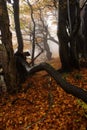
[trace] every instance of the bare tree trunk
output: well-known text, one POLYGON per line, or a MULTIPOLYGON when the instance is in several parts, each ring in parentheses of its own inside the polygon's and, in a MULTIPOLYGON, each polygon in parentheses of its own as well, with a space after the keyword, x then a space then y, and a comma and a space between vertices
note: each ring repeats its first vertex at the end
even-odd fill
POLYGON ((44 20, 42 16, 42 11, 43 10, 39 9, 40 15, 40 19, 42 23, 42 30, 43 38, 44 48, 46 52, 46 56, 48 60, 51 60, 52 56, 52 54, 50 50, 50 48, 48 44, 48 35, 50 34, 48 28, 48 27, 49 26, 45 25, 44 20))
POLYGON ((87 59, 87 5, 86 3, 84 7, 83 18, 83 25, 82 26, 83 29, 82 32, 83 30, 82 34, 83 32, 85 42, 84 51, 86 59, 87 59))
POLYGON ((67 11, 66 2, 62 1, 64 0, 59 0, 59 16, 58 31, 59 45, 59 53, 62 65, 62 69, 66 69, 67 70, 71 69, 70 60, 69 48, 68 47, 69 37, 66 30, 66 25, 67 15, 67 11))
POLYGON ((33 24, 33 28, 32 35, 33 33, 32 37, 33 35, 32 46, 32 58, 31 56, 32 60, 32 67, 34 65, 34 61, 35 51, 35 30, 36 26, 35 21, 33 15, 33 10, 32 6, 29 1, 30 0, 27 0, 27 2, 30 8, 31 12, 31 17, 33 24))
POLYGON ((11 93, 15 91, 17 88, 17 84, 18 82, 16 69, 14 56, 13 52, 12 43, 12 35, 9 29, 9 19, 7 10, 6 1, 4 0, 0 0, 0 22, 1 38, 3 46, 2 61, 2 66, 4 73, 4 77, 7 87, 7 91, 11 93))
POLYGON ((60 57, 62 64, 62 69, 68 70, 72 70, 72 68, 77 68, 78 70, 79 66, 79 62, 77 54, 76 41, 77 36, 80 25, 80 15, 79 2, 78 4, 76 0, 70 0, 68 4, 67 1, 69 0, 63 1, 64 0, 59 0, 59 18, 58 29, 59 45, 59 51, 60 57), (68 28, 68 32, 67 30, 68 28))
POLYGON ((14 17, 15 27, 16 33, 18 44, 18 52, 21 53, 23 52, 23 40, 20 26, 19 12, 19 0, 14 0, 13 8, 14 12, 14 17))

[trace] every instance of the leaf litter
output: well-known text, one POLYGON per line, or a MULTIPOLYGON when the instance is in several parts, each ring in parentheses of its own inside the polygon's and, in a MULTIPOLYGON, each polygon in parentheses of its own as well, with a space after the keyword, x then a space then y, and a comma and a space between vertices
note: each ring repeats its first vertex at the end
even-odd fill
MULTIPOLYGON (((61 89, 59 85, 57 85, 54 79, 49 76, 46 72, 39 72, 28 78, 26 82, 22 85, 22 90, 21 92, 14 95, 10 95, 6 94, 5 95, 0 97, 0 130, 87 130, 87 109, 86 104, 85 104, 81 101, 73 96, 68 94, 61 89)), ((79 86, 87 90, 87 69, 83 67, 80 71, 76 70, 72 71, 74 72, 64 74, 64 76, 68 82, 72 83, 71 84, 79 86)), ((60 67, 60 63, 58 67, 57 61, 58 60, 54 59, 49 63, 52 65, 56 68, 60 67)))

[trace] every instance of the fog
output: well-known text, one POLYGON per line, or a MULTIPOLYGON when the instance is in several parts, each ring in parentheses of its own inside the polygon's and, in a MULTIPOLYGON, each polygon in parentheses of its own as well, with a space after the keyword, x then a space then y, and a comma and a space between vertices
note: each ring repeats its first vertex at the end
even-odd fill
MULTIPOLYGON (((49 46, 50 51, 52 54, 52 58, 58 57, 59 55, 59 49, 57 33, 57 25, 58 19, 57 15, 58 17, 58 12, 54 10, 55 11, 49 11, 46 13, 44 18, 43 19, 46 27, 47 27, 49 34, 47 37, 47 43, 49 46)), ((32 56, 32 43, 31 45, 29 41, 28 41, 29 40, 29 36, 30 35, 23 35, 24 43, 24 51, 29 51, 29 52, 32 56), (28 39, 28 40, 27 40, 25 39, 28 39)), ((12 38, 14 50, 15 53, 17 50, 17 45, 18 47, 17 42, 15 31, 14 33, 12 30, 13 40, 12 38)), ((45 49, 44 51, 44 44, 43 46, 44 43, 42 42, 41 44, 40 42, 40 46, 43 48, 44 52, 43 50, 43 53, 38 58, 45 60, 47 59, 46 54, 47 53, 45 49)), ((41 51, 39 47, 37 45, 35 48, 35 56, 37 56, 40 52, 41 51)), ((38 20, 36 19, 35 21, 37 30, 41 29, 40 28, 38 25, 38 20)), ((37 32, 38 33, 36 30, 36 36, 38 35, 37 32)), ((40 36, 43 34, 39 33, 40 36)), ((23 30, 22 32, 24 33, 23 30)))

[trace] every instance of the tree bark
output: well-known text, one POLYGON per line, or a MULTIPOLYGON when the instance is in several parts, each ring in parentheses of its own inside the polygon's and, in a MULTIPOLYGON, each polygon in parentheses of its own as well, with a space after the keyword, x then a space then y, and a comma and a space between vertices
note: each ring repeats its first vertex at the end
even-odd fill
POLYGON ((86 59, 87 59, 87 4, 85 4, 83 14, 83 22, 82 29, 83 27, 83 32, 82 32, 84 36, 85 42, 84 50, 86 59))
POLYGON ((9 29, 9 19, 7 9, 6 1, 4 0, 0 0, 0 11, 1 9, 0 18, 0 22, 1 38, 3 47, 2 56, 2 66, 4 74, 4 78, 7 86, 7 91, 11 93, 15 91, 17 88, 17 86, 18 82, 16 69, 14 56, 13 52, 12 43, 12 35, 9 29))
POLYGON ((32 54, 31 58, 32 62, 32 67, 34 65, 34 61, 35 53, 35 32, 36 26, 33 14, 34 14, 32 5, 31 5, 29 0, 27 0, 28 5, 30 8, 31 13, 31 17, 33 25, 32 38, 33 36, 32 43, 32 54))
POLYGON ((59 0, 59 18, 58 27, 58 31, 59 45, 59 53, 62 65, 62 69, 67 69, 65 70, 71 69, 70 60, 69 48, 68 47, 69 37, 66 30, 66 26, 67 14, 67 8, 66 4, 63 0, 59 0))
POLYGON ((13 7, 14 13, 14 17, 15 27, 16 33, 18 44, 18 52, 21 53, 23 52, 23 40, 20 26, 19 12, 19 0, 14 0, 13 7))
POLYGON ((67 0, 66 1, 60 0, 59 1, 59 15, 58 30, 59 46, 59 52, 62 65, 62 69, 67 70, 72 70, 72 68, 77 68, 78 70, 79 66, 79 62, 77 52, 76 43, 76 39, 80 24, 80 18, 79 5, 77 4, 80 4, 75 1, 77 0, 71 0, 69 1, 69 5, 67 4, 67 0), (68 28, 68 33, 67 31, 68 28))

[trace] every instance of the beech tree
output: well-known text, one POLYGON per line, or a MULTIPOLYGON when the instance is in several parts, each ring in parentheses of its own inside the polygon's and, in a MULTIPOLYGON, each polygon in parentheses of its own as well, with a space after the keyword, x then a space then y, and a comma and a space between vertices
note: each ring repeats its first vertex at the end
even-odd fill
POLYGON ((14 0, 13 5, 13 6, 14 20, 16 33, 18 44, 18 53, 23 53, 23 40, 21 30, 20 24, 20 20, 19 15, 20 15, 19 10, 20 9, 19 4, 20 0, 14 0))
POLYGON ((58 30, 59 45, 59 49, 60 57, 62 64, 62 69, 67 70, 71 70, 73 68, 79 68, 79 61, 77 53, 76 43, 76 39, 78 34, 78 32, 80 25, 80 15, 79 0, 68 0, 62 1, 64 0, 59 0, 59 15, 58 30))
POLYGON ((1 65, 3 69, 4 77, 6 83, 7 89, 7 91, 11 93, 15 91, 17 88, 18 81, 16 68, 14 55, 12 45, 12 35, 9 28, 9 19, 7 9, 6 0, 0 0, 0 26, 1 36, 2 46, 2 50, 0 54, 1 65))

